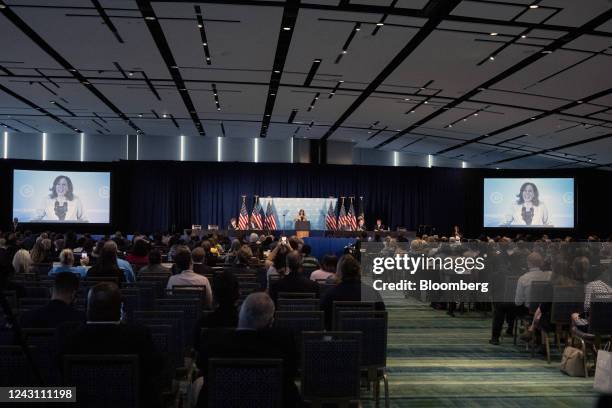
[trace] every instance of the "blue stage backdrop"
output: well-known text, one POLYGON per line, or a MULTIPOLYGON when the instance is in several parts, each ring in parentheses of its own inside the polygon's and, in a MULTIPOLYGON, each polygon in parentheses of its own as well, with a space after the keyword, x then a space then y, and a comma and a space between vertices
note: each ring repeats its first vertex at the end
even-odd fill
POLYGON ((304 210, 307 218, 311 225, 311 230, 325 230, 325 218, 331 203, 335 211, 336 208, 337 198, 292 198, 270 197, 260 197, 260 203, 265 213, 268 202, 271 202, 273 212, 277 221, 278 229, 294 229, 294 220, 297 216, 300 209, 304 210))

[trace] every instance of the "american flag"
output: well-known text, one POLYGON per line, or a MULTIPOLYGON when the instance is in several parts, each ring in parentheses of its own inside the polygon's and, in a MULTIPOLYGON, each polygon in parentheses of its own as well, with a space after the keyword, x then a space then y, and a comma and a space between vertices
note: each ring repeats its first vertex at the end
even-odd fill
POLYGON ((241 208, 239 216, 238 223, 239 229, 243 230, 247 230, 249 221, 248 212, 246 206, 245 197, 243 197, 242 205, 241 208))
POLYGON ((331 201, 330 202, 328 212, 325 219, 326 229, 330 231, 334 231, 338 229, 338 226, 337 221, 335 216, 335 212, 331 201))
POLYGON ((357 229, 357 225, 353 203, 352 199, 351 197, 351 201, 349 209, 347 218, 348 220, 348 224, 351 230, 354 231, 357 229))
POLYGON ((265 229, 272 231, 277 229, 277 226, 275 217, 272 210, 271 202, 269 201, 268 201, 266 210, 265 219, 265 229))
POLYGON ((345 230, 348 225, 348 218, 345 211, 344 205, 344 201, 343 199, 340 205, 340 210, 338 218, 337 226, 339 230, 345 230))
POLYGON ((255 229, 262 230, 263 228, 263 223, 262 210, 261 206, 259 202, 259 198, 256 198, 256 202, 253 208, 251 216, 251 224, 254 230, 255 229))

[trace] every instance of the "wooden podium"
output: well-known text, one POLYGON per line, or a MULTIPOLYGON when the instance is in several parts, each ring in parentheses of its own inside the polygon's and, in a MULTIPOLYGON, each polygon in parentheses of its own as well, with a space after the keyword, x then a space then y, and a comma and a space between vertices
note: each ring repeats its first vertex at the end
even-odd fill
POLYGON ((296 221, 294 227, 296 231, 296 236, 299 238, 309 237, 310 226, 310 222, 308 221, 296 221))

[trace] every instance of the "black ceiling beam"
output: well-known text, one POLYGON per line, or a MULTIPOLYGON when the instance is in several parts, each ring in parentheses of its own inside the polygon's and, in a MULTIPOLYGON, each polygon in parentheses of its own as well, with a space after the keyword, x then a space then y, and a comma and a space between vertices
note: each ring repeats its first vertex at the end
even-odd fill
MULTIPOLYGON (((573 30, 549 44, 540 52, 533 54, 496 75, 475 88, 449 103, 442 108, 421 119, 392 137, 376 146, 377 149, 387 144, 412 131, 442 114, 446 111, 468 100, 480 92, 513 75, 557 49, 583 35, 590 30, 603 24, 609 20, 612 15, 612 8, 603 13, 581 26, 573 30)), ((436 154, 442 154, 470 144, 488 137, 488 135, 482 135, 471 140, 449 148, 437 152, 436 154)))
POLYGON ((118 31, 116 27, 112 22, 110 18, 98 0, 91 0, 95 8, 106 25, 113 34, 119 43, 124 43, 124 42, 118 31))
POLYGON ((0 10, 10 22, 14 25, 34 43, 40 47, 45 52, 82 84, 92 93, 131 127, 138 132, 142 132, 139 128, 133 124, 129 118, 104 95, 98 90, 75 68, 58 52, 53 48, 27 24, 8 6, 0 10))
POLYGON ((323 60, 316 58, 313 62, 305 80, 303 86, 308 87, 310 86, 322 61, 323 60))
POLYGON ((461 0, 431 0, 426 6, 424 10, 429 19, 423 26, 410 40, 407 44, 376 77, 355 100, 351 105, 329 129, 321 138, 328 139, 371 95, 405 60, 435 29, 452 10, 459 4, 461 0))
POLYGON ((18 94, 1 84, 0 85, 0 90, 32 108, 42 113, 66 127, 75 132, 81 133, 81 130, 70 124, 59 117, 51 113, 27 99, 18 94))
POLYGON ((273 112, 276 99, 284 66, 289 50, 293 33, 299 10, 300 4, 300 0, 287 0, 284 4, 283 13, 279 29, 279 33, 275 56, 272 69, 262 123, 260 133, 260 137, 266 137, 271 116, 273 112))
POLYGON ((161 56, 164 61, 171 76, 187 110, 190 115, 193 122, 200 135, 205 135, 205 132, 192 100, 187 90, 186 86, 179 69, 158 19, 149 0, 136 0, 138 7, 142 14, 148 28, 161 56))
MULTIPOLYGON (((578 101, 571 102, 554 109, 540 113, 518 122, 504 127, 489 133, 448 148, 441 150, 435 154, 443 154, 456 149, 464 147, 470 144, 508 131, 515 128, 525 125, 534 121, 548 117, 555 114, 562 114, 562 111, 575 107, 585 102, 588 102, 608 95, 612 93, 612 88, 607 89, 588 96, 578 101)), ((504 143, 506 141, 503 141, 498 144, 504 143)))

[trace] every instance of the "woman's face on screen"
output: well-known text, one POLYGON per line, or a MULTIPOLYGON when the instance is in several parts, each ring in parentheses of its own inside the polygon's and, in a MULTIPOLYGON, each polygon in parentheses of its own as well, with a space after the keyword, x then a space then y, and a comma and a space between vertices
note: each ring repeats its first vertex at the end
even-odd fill
POLYGON ((55 189, 58 196, 64 196, 68 191, 68 184, 66 179, 65 178, 61 178, 57 183, 55 189))
POLYGON ((524 188, 522 196, 525 203, 526 202, 530 202, 533 200, 535 193, 532 185, 529 184, 524 188))

